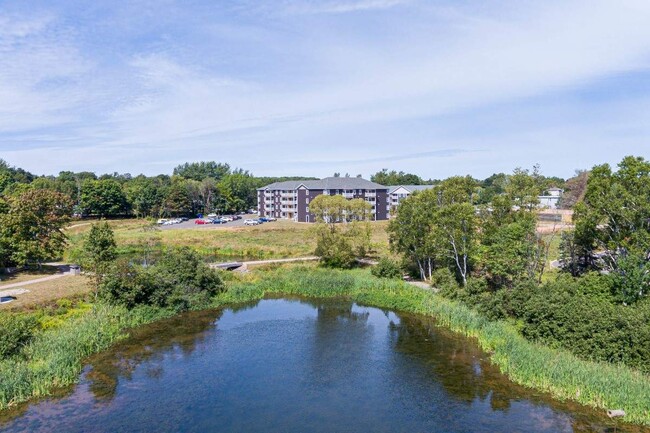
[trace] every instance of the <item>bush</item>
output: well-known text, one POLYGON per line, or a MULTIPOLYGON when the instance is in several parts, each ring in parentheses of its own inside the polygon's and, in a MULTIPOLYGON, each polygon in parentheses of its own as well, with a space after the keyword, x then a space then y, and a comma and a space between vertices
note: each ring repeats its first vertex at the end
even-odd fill
POLYGON ((592 297, 584 293, 581 281, 570 284, 553 283, 545 285, 530 293, 529 299, 524 303, 521 315, 522 333, 526 338, 556 347, 566 348, 583 359, 606 361, 625 364, 645 372, 650 372, 650 327, 647 322, 650 315, 650 303, 645 302, 633 307, 615 304, 603 297, 592 297))
POLYGON ((210 268, 202 262, 197 253, 187 248, 176 250, 169 250, 156 265, 145 268, 141 266, 126 262, 119 262, 102 283, 101 296, 110 302, 124 305, 130 309, 138 305, 151 305, 159 307, 171 307, 178 311, 189 309, 195 306, 207 304, 212 296, 224 290, 224 285, 219 275, 219 271, 210 268))
POLYGON ((445 296, 450 297, 456 297, 459 286, 453 273, 449 269, 445 267, 445 268, 436 269, 432 274, 431 279, 431 283, 432 287, 439 289, 441 293, 445 296))
POLYGON ((38 325, 37 319, 32 315, 25 315, 7 314, 0 317, 0 359, 8 358, 20 352, 21 348, 28 343, 33 337, 38 325))
POLYGON ((371 274, 379 278, 401 278, 402 274, 401 268, 398 263, 386 257, 380 259, 377 265, 373 266, 371 270, 371 274))

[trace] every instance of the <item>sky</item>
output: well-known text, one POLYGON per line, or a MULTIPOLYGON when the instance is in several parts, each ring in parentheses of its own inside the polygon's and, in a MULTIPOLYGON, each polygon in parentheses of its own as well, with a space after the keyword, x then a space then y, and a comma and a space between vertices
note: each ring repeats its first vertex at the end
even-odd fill
POLYGON ((259 176, 303 175, 324 177, 337 172, 368 176, 384 168, 401 170, 434 179, 469 174, 478 178, 540 163, 542 174, 570 178, 576 170, 603 163, 617 164, 625 155, 650 156, 650 0, 273 0, 140 0, 48 1, 0 0, 0 158, 37 174, 55 174, 63 170, 154 174, 169 173, 183 162, 216 160, 246 169, 259 176))

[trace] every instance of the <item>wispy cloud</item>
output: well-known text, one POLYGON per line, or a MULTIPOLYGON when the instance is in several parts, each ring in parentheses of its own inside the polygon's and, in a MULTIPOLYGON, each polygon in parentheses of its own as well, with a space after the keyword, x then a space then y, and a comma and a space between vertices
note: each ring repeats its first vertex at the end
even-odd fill
POLYGON ((243 1, 217 8, 210 2, 197 2, 192 9, 170 0, 164 9, 137 2, 125 15, 111 3, 97 2, 95 11, 82 14, 64 5, 35 16, 27 10, 0 17, 0 151, 3 157, 35 171, 55 172, 69 164, 71 148, 80 159, 73 164, 109 171, 157 171, 169 160, 221 159, 268 174, 319 168, 317 175, 338 171, 372 171, 388 165, 433 177, 456 172, 482 172, 537 162, 569 174, 582 160, 559 164, 551 151, 575 139, 571 152, 577 158, 593 145, 604 160, 618 158, 626 148, 644 149, 638 131, 650 133, 649 96, 633 86, 625 95, 615 91, 595 102, 576 95, 586 89, 603 89, 619 86, 629 72, 650 78, 650 3, 641 0, 542 2, 442 2, 434 4, 412 0, 289 1, 265 3, 243 1), (606 147, 613 127, 627 138, 615 151, 606 147))

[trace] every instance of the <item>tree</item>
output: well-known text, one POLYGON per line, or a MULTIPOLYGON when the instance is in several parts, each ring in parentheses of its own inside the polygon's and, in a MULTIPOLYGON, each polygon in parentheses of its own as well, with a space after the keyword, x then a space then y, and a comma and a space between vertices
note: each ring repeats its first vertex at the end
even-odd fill
POLYGON ((512 200, 514 205, 527 210, 531 211, 536 208, 539 203, 538 197, 543 191, 544 187, 542 181, 542 177, 539 171, 539 165, 534 165, 532 172, 517 167, 509 177, 506 186, 506 192, 512 200))
POLYGON ((42 261, 59 256, 63 252, 67 239, 62 230, 63 226, 69 221, 72 210, 72 202, 68 196, 54 191, 33 189, 27 191, 16 197, 10 197, 8 201, 8 212, 0 216, 0 225, 4 241, 4 254, 9 256, 11 262, 19 264, 26 264, 31 261, 35 261, 40 265, 42 261))
POLYGON ((537 278, 541 274, 545 248, 546 246, 536 232, 537 216, 533 213, 518 211, 508 216, 498 215, 484 224, 481 239, 481 255, 480 264, 483 274, 493 289, 512 288, 516 282, 526 279, 532 280, 537 278))
POLYGON ((84 258, 82 264, 84 268, 90 271, 90 276, 94 283, 96 297, 103 280, 117 257, 116 246, 113 230, 107 222, 99 222, 92 225, 83 246, 84 258))
POLYGON ((214 161, 207 162, 202 162, 186 163, 178 166, 173 170, 173 174, 187 179, 191 179, 197 181, 201 181, 207 178, 211 178, 218 182, 225 176, 230 173, 230 168, 229 164, 222 163, 218 163, 214 161))
POLYGON ((618 165, 618 171, 614 172, 608 164, 596 166, 590 172, 583 202, 578 205, 574 214, 576 230, 581 236, 581 244, 593 255, 596 250, 600 251, 603 257, 602 266, 613 274, 617 282, 616 287, 621 298, 628 302, 632 302, 646 296, 650 288, 646 277, 650 272, 650 162, 641 157, 626 156, 618 165))
POLYGON ((218 187, 220 192, 225 200, 228 211, 232 213, 244 211, 248 209, 256 207, 257 201, 257 183, 254 177, 247 172, 242 170, 236 170, 231 174, 227 175, 219 182, 218 187))
POLYGON ((121 185, 116 179, 103 179, 101 180, 87 180, 82 184, 81 195, 81 205, 84 214, 96 215, 102 217, 123 215, 127 214, 129 209, 128 202, 121 185))
POLYGON ((176 177, 172 179, 172 183, 167 192, 163 206, 163 214, 171 216, 175 216, 192 215, 194 210, 195 205, 190 194, 189 181, 176 177))
POLYGON ((420 177, 414 174, 406 173, 402 171, 398 172, 394 170, 390 171, 390 172, 385 168, 371 176, 371 181, 384 185, 388 186, 393 185, 421 185, 425 183, 420 177))
POLYGON ((434 215, 434 237, 439 240, 438 243, 445 256, 455 265, 455 270, 460 277, 464 287, 466 285, 471 266, 470 261, 476 250, 477 226, 476 214, 473 206, 468 203, 454 203, 449 205, 441 207, 434 215))
POLYGON ((369 252, 371 232, 369 224, 371 205, 365 201, 360 199, 349 200, 339 195, 320 195, 310 202, 310 211, 316 218, 315 232, 317 239, 316 255, 320 257, 323 264, 330 267, 351 268, 358 257, 363 257, 369 252))
POLYGON ((130 206, 136 217, 141 217, 154 216, 158 217, 162 215, 164 203, 165 195, 167 191, 167 182, 159 177, 149 178, 142 175, 136 177, 125 185, 124 189, 130 206))
POLYGON ((424 190, 408 197, 400 203, 395 217, 389 222, 388 231, 391 250, 404 256, 408 262, 417 268, 421 279, 425 280, 430 279, 437 263, 436 256, 437 252, 435 243, 432 235, 434 223, 433 215, 437 206, 438 198, 437 193, 432 190, 424 190))
POLYGON ((572 209, 579 202, 583 200, 586 192, 589 172, 584 170, 579 170, 574 177, 567 180, 565 184, 565 190, 560 200, 559 207, 563 209, 572 209))

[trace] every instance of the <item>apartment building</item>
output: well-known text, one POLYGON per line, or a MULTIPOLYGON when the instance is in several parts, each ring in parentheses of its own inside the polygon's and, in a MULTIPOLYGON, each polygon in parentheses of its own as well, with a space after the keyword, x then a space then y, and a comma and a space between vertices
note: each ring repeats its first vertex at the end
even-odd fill
POLYGON ((274 183, 258 189, 258 215, 263 216, 269 216, 303 222, 314 222, 314 215, 309 212, 309 203, 320 194, 335 195, 341 195, 350 199, 359 198, 365 200, 372 205, 373 220, 384 220, 388 219, 389 208, 388 187, 358 177, 330 177, 319 180, 289 181, 274 183))
POLYGON ((417 191, 421 191, 427 189, 433 188, 435 185, 399 185, 397 186, 391 186, 389 189, 389 211, 393 211, 400 203, 403 200, 412 194, 417 191))

